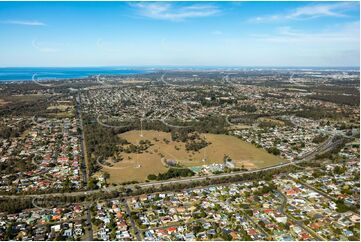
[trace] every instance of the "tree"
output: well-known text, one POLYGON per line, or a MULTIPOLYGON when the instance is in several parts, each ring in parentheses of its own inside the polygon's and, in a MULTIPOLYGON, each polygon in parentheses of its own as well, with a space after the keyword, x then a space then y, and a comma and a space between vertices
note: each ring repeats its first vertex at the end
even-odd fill
POLYGON ((97 187, 96 185, 97 181, 95 178, 91 177, 90 177, 88 181, 88 187, 90 190, 98 188, 97 187))
POLYGON ((230 233, 227 233, 223 232, 221 236, 223 240, 224 239, 226 241, 231 241, 232 239, 232 235, 231 237, 230 233))
POLYGON ((271 147, 267 149, 268 152, 275 155, 280 155, 280 151, 277 147, 273 146, 275 147, 271 147))
POLYGON ((157 176, 153 174, 149 174, 151 175, 148 175, 147 179, 150 180, 156 180, 157 178, 157 176))

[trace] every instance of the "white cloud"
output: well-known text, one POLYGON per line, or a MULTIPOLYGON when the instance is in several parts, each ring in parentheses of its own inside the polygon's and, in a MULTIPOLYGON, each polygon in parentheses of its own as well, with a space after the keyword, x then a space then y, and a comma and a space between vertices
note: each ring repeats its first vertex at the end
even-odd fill
POLYGON ((360 39, 359 40, 360 28, 360 22, 352 22, 341 26, 339 25, 331 28, 316 32, 308 32, 302 31, 286 26, 277 29, 277 31, 275 34, 263 35, 252 35, 257 40, 276 43, 288 43, 311 44, 319 44, 328 45, 332 44, 347 45, 359 45, 360 39))
POLYGON ((6 24, 20 25, 31 26, 45 26, 46 24, 42 22, 35 20, 9 20, 5 21, 1 21, 1 23, 6 24))
POLYGON ((345 16, 343 12, 349 9, 351 8, 349 7, 355 6, 353 3, 343 2, 342 3, 326 4, 311 5, 303 7, 298 8, 294 11, 285 17, 290 18, 294 18, 309 17, 314 18, 324 16, 328 16, 343 17, 345 16))
POLYGON ((208 4, 194 4, 185 6, 177 5, 177 7, 174 3, 166 2, 141 2, 137 3, 130 3, 130 6, 135 7, 138 11, 139 15, 155 19, 165 20, 180 21, 190 18, 205 17, 212 16, 217 14, 221 11, 214 5, 208 4))
POLYGON ((359 6, 357 2, 338 2, 340 3, 318 4, 312 4, 297 8, 292 11, 285 14, 281 14, 265 16, 258 16, 254 18, 250 19, 250 22, 255 22, 264 23, 272 21, 289 20, 309 19, 328 16, 339 17, 346 17, 345 12, 351 9, 357 9, 359 6))

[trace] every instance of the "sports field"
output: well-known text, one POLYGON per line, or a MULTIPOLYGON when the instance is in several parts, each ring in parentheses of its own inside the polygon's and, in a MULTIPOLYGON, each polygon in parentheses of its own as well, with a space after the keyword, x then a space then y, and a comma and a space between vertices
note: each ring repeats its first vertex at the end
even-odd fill
POLYGON ((149 174, 157 174, 168 170, 161 161, 162 157, 166 159, 176 160, 182 165, 189 167, 215 163, 223 163, 224 154, 228 156, 234 161, 236 166, 240 168, 243 166, 249 169, 259 168, 277 164, 282 161, 282 159, 254 146, 235 137, 226 135, 206 134, 200 134, 211 144, 197 152, 187 152, 184 143, 180 142, 171 141, 171 137, 170 133, 155 131, 142 131, 142 138, 139 129, 121 134, 120 136, 133 144, 138 144, 140 140, 149 140, 153 145, 149 147, 147 151, 142 154, 128 153, 121 153, 123 160, 121 161, 107 160, 113 167, 103 166, 103 170, 108 172, 110 176, 109 182, 121 183, 122 182, 135 180, 140 181, 144 181, 149 174))

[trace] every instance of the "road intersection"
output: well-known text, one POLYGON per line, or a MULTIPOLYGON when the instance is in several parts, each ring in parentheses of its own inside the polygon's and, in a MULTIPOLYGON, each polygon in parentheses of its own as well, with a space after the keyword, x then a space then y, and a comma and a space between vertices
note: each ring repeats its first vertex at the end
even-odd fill
POLYGON ((16 195, 0 195, 0 198, 23 198, 27 197, 32 198, 36 197, 40 198, 69 196, 71 197, 82 196, 86 196, 100 193, 106 191, 112 192, 117 191, 122 188, 129 189, 134 189, 138 187, 142 188, 157 187, 164 185, 175 184, 181 184, 216 179, 228 177, 232 177, 259 173, 272 170, 276 170, 282 168, 290 166, 298 165, 310 160, 314 159, 317 154, 323 153, 333 148, 339 144, 339 140, 334 140, 334 135, 329 138, 316 149, 314 151, 307 154, 299 160, 291 162, 287 162, 263 168, 246 171, 242 171, 229 173, 196 177, 198 176, 191 177, 172 180, 161 181, 147 182, 134 184, 113 186, 111 187, 93 190, 58 193, 38 194, 16 195))

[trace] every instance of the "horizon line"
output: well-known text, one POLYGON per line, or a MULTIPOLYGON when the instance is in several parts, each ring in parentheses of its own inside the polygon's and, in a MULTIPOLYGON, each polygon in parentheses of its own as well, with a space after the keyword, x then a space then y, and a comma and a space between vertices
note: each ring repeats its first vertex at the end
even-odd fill
POLYGON ((120 68, 118 67, 127 68, 140 68, 145 67, 149 68, 154 67, 160 68, 158 67, 164 67, 185 68, 196 67, 200 68, 204 67, 211 68, 247 68, 251 67, 256 68, 266 68, 264 67, 271 68, 285 68, 289 67, 306 68, 314 68, 318 67, 327 68, 343 68, 347 67, 354 68, 360 68, 360 65, 355 65, 335 66, 337 65, 331 66, 315 65, 311 66, 297 65, 279 65, 275 66, 269 65, 217 65, 97 65, 91 66, 93 65, 85 66, 79 66, 73 65, 75 66, 0 66, 0 69, 9 68, 120 68))

